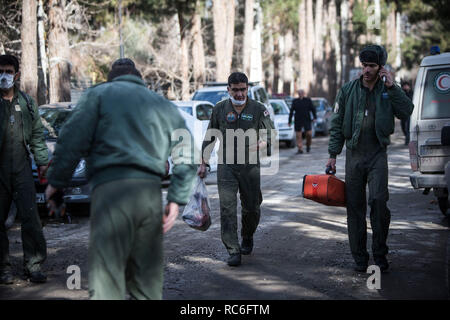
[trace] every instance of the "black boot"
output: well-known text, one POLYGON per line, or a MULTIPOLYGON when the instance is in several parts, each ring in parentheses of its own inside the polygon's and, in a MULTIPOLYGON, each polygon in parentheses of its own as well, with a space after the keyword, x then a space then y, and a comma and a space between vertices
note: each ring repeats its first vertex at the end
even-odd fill
POLYGON ((12 273, 9 271, 1 271, 0 274, 0 284, 12 284, 14 279, 12 273))
POLYGON ((41 271, 37 271, 33 272, 26 271, 25 273, 25 277, 34 283, 45 283, 47 280, 47 276, 43 273, 41 271))
POLYGON ((241 254, 245 255, 249 255, 252 251, 253 247, 253 238, 243 238, 241 245, 241 254))
POLYGON ((386 257, 384 256, 380 257, 374 257, 375 263, 380 269, 381 272, 386 272, 388 269, 389 268, 389 264, 386 257))
POLYGON ((229 266, 239 266, 241 263, 241 254, 239 253, 235 254, 231 254, 227 262, 229 266))

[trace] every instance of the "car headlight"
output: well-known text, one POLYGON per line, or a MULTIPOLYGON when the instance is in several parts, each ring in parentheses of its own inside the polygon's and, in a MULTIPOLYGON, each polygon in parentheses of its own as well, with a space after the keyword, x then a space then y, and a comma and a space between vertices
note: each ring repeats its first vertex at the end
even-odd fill
POLYGON ((315 121, 318 123, 323 123, 324 121, 324 119, 323 118, 319 118, 315 121))
POLYGON ((76 168, 73 176, 76 177, 81 177, 85 175, 86 163, 86 162, 83 158, 79 163, 76 168))

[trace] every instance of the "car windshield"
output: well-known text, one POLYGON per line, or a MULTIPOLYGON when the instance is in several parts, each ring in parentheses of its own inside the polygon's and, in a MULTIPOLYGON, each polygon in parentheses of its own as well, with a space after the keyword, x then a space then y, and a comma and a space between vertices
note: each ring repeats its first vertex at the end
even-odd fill
POLYGON ((312 100, 312 102, 315 108, 316 108, 316 112, 323 111, 325 111, 325 107, 323 103, 321 103, 321 100, 312 100))
POLYGON ((192 107, 184 106, 180 106, 179 108, 185 112, 191 115, 193 115, 192 107))
POLYGON ((49 140, 50 139, 57 139, 59 135, 60 130, 70 114, 71 114, 71 110, 67 109, 57 108, 40 108, 39 111, 41 118, 41 120, 44 126, 44 131, 45 139, 49 140))
POLYGON ((272 107, 275 115, 289 114, 288 110, 280 103, 276 102, 271 102, 272 107))
POLYGON ((423 93, 422 114, 422 119, 431 119, 450 118, 450 108, 448 107, 450 102, 450 68, 440 68, 438 69, 434 69, 428 70, 423 93))
POLYGON ((222 100, 230 98, 227 91, 199 91, 194 94, 192 100, 197 100, 208 101, 214 104, 214 105, 221 101, 222 100))

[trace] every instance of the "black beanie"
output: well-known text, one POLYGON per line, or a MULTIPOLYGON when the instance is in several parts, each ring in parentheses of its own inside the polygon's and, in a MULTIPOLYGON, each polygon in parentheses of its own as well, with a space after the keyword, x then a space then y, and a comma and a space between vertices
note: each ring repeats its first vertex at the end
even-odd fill
POLYGON ((359 58, 362 63, 375 63, 381 66, 385 66, 387 59, 387 53, 384 47, 383 47, 379 45, 369 45, 364 48, 360 51, 359 58))

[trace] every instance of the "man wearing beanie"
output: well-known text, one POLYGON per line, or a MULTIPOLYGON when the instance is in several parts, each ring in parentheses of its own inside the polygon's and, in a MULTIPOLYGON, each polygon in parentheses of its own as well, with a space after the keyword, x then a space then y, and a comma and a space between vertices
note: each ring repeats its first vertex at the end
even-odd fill
POLYGON ((369 260, 369 254, 367 250, 367 237, 366 214, 367 209, 366 192, 366 185, 370 186, 369 191, 370 220, 373 233, 372 250, 374 262, 380 267, 381 271, 386 271, 389 265, 386 257, 388 253, 387 239, 390 221, 390 212, 387 206, 387 202, 389 198, 388 185, 387 147, 390 143, 390 135, 394 132, 395 122, 394 116, 400 119, 404 119, 410 116, 414 107, 412 103, 399 86, 394 83, 390 74, 384 67, 387 60, 387 52, 381 45, 370 45, 361 50, 359 56, 363 69, 363 73, 360 78, 344 84, 337 96, 334 106, 334 111, 331 121, 329 148, 329 159, 326 166, 336 170, 336 158, 346 143, 346 159, 345 170, 347 221, 349 240, 351 252, 356 264, 355 271, 366 272, 369 260))

